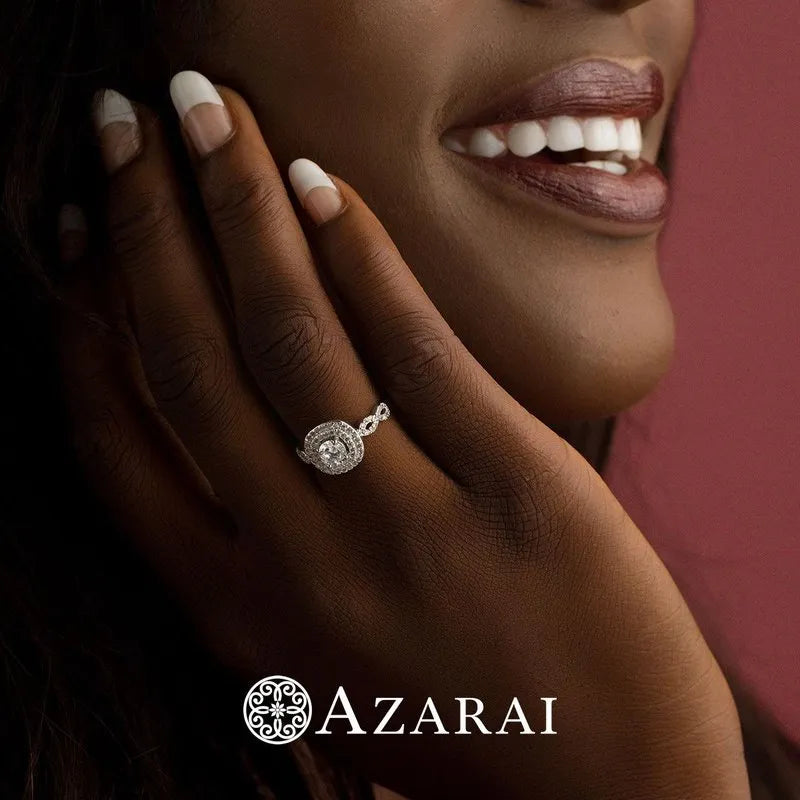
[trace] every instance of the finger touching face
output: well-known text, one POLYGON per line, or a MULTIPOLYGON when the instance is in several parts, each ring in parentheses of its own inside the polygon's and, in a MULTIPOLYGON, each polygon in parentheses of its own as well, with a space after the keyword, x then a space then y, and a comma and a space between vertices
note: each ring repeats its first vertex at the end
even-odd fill
MULTIPOLYGON (((642 114, 642 160, 655 161, 691 42, 694 4, 689 0, 653 0, 636 4, 539 4, 493 0, 403 0, 399 2, 247 0, 243 3, 217 2, 202 49, 191 39, 191 66, 240 91, 250 104, 281 171, 298 156, 310 157, 353 185, 377 215, 426 290, 460 338, 500 382, 534 412, 550 420, 601 415, 621 409, 648 391, 664 371, 672 355, 672 316, 659 276, 655 246, 664 216, 632 224, 612 219, 615 209, 571 207, 539 190, 542 181, 529 162, 526 189, 518 188, 521 167, 499 171, 446 147, 448 133, 477 121, 502 97, 523 116, 540 115, 533 100, 522 110, 514 95, 564 67, 590 59, 606 59, 635 71, 654 66, 661 75, 662 104, 642 114)), ((630 205, 632 196, 644 196, 651 208, 667 195, 658 179, 619 177, 582 168, 576 190, 581 197, 614 194, 630 205)), ((590 116, 611 114, 619 124, 628 111, 607 109, 601 101, 590 116)), ((581 90, 567 81, 559 96, 568 100, 581 90)), ((613 86, 600 78, 588 84, 613 86)), ((590 112, 571 110, 582 120, 590 112)))

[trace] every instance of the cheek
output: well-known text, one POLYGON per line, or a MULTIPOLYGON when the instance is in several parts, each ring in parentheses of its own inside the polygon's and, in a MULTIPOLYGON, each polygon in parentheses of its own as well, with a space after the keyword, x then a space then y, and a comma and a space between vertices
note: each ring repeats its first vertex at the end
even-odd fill
POLYGON ((695 12, 695 0, 652 0, 639 6, 631 11, 631 19, 637 35, 642 38, 645 44, 644 50, 657 61, 664 75, 665 100, 663 108, 646 126, 658 141, 663 135, 673 106, 684 75, 694 36, 695 12))
POLYGON ((695 20, 695 0, 653 0, 644 4, 633 12, 633 19, 639 31, 646 41, 649 53, 657 60, 664 70, 668 86, 674 91, 679 84, 684 71, 694 36, 695 20))
POLYGON ((441 68, 450 26, 464 0, 339 0, 269 0, 265 3, 248 0, 241 16, 232 19, 229 9, 221 21, 224 32, 214 43, 216 59, 220 46, 227 54, 227 60, 241 78, 254 88, 257 81, 260 85, 254 95, 261 98, 269 94, 287 110, 303 104, 307 113, 326 110, 329 103, 356 115, 375 107, 385 114, 389 105, 412 106, 423 92, 430 94, 430 84, 441 68))
POLYGON ((485 0, 241 0, 245 6, 240 16, 221 8, 206 70, 242 90, 251 105, 279 166, 301 156, 311 158, 353 183, 383 221, 391 221, 394 206, 419 206, 431 167, 431 153, 437 143, 433 134, 444 103, 451 97, 456 74, 463 65, 463 50, 467 27, 474 24, 475 9, 485 8, 485 0))

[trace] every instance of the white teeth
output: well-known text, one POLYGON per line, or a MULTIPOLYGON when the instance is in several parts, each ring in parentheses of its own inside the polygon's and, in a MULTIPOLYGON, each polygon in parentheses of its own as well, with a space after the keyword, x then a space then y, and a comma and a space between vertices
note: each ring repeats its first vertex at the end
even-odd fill
POLYGON ((488 128, 479 128, 474 130, 469 140, 468 151, 470 155, 482 157, 493 158, 501 155, 506 152, 506 146, 502 139, 492 130, 488 128))
POLYGON ((556 152, 564 152, 584 148, 584 140, 582 126, 575 118, 566 116, 559 116, 551 118, 547 130, 547 147, 556 152))
POLYGON ((561 115, 547 120, 527 120, 505 126, 495 125, 468 130, 462 129, 451 131, 443 136, 441 142, 445 148, 454 152, 487 158, 495 158, 510 152, 521 158, 533 156, 546 148, 559 153, 582 150, 593 151, 606 160, 588 162, 592 165, 613 163, 617 166, 608 171, 620 174, 619 169, 624 159, 638 160, 641 156, 643 138, 640 120, 633 118, 614 120, 611 116, 582 118, 561 115))
POLYGON ((535 121, 527 121, 511 125, 507 137, 508 148, 514 155, 522 157, 529 157, 543 150, 547 145, 547 137, 541 124, 535 121))
POLYGON ((445 135, 442 139, 442 143, 445 148, 454 152, 463 154, 467 152, 466 148, 459 139, 452 135, 445 135))
POLYGON ((595 152, 609 152, 619 149, 619 139, 616 122, 610 117, 595 117, 583 120, 583 127, 584 147, 595 152))
POLYGON ((577 164, 577 166, 585 166, 604 171, 617 175, 625 175, 628 173, 628 169, 625 165, 612 161, 589 161, 582 164, 577 164))
POLYGON ((618 147, 630 158, 634 160, 640 158, 642 147, 642 137, 641 124, 639 119, 629 118, 621 121, 618 126, 619 142, 618 147))

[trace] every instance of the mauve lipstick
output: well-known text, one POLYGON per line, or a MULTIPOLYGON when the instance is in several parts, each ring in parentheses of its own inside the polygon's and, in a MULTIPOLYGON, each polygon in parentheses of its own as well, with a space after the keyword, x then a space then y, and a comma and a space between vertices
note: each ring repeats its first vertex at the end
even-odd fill
MULTIPOLYGON (((651 61, 634 71, 621 64, 605 59, 595 59, 574 63, 507 92, 477 113, 470 114, 448 129, 447 136, 453 137, 478 128, 490 128, 501 138, 513 123, 535 120, 540 121, 546 130, 550 117, 637 119, 643 124, 658 112, 664 101, 663 75, 651 61)), ((554 202, 583 216, 621 223, 657 223, 665 217, 669 200, 668 184, 662 172, 654 165, 642 159, 617 156, 617 160, 627 168, 627 174, 620 175, 587 166, 570 165, 568 156, 546 149, 534 155, 521 157, 509 152, 492 157, 459 152, 460 157, 529 193, 549 202, 554 202)), ((584 153, 576 161, 588 161, 584 153)))

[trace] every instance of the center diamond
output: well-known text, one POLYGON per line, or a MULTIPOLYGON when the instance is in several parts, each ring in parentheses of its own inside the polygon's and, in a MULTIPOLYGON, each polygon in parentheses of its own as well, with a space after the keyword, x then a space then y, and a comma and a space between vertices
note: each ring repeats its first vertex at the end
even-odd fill
POLYGON ((361 435, 354 427, 341 420, 333 420, 314 427, 305 437, 303 451, 298 450, 298 454, 306 461, 313 464, 324 473, 338 475, 347 472, 359 464, 363 457, 364 447, 361 435))
POLYGON ((319 455, 322 461, 330 466, 341 465, 348 458, 348 454, 346 446, 341 440, 333 438, 323 441, 318 448, 319 455))

